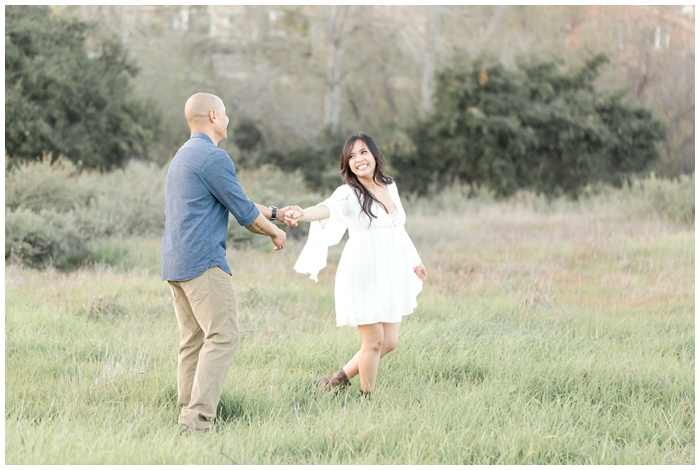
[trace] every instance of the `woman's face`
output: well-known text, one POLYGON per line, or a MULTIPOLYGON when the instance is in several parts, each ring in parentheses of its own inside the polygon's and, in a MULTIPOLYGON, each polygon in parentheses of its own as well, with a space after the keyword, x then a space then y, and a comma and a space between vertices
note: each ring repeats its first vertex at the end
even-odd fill
POLYGON ((357 176, 359 180, 371 181, 373 178, 376 166, 376 160, 372 153, 368 150, 367 146, 363 140, 359 139, 354 142, 348 158, 348 166, 353 173, 357 176))

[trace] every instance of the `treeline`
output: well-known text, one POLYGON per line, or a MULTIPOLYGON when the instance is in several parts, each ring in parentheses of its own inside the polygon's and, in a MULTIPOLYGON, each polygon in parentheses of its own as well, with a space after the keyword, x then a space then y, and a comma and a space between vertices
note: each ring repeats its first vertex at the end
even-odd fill
MULTIPOLYGON (((516 67, 507 68, 496 60, 458 61, 436 73, 433 113, 409 127, 381 126, 368 132, 379 142, 395 176, 401 179, 403 191, 425 194, 456 182, 485 187, 504 197, 524 188, 552 196, 563 194, 575 196, 587 185, 601 182, 618 185, 630 177, 647 171, 660 157, 659 147, 665 140, 664 126, 645 109, 625 99, 623 93, 598 89, 594 83, 607 59, 600 54, 588 60, 580 70, 568 70, 559 63, 524 57, 516 67)), ((10 161, 37 160, 47 153, 64 156, 79 168, 116 169, 131 159, 149 159, 149 149, 160 130, 159 114, 149 103, 137 100, 129 87, 138 72, 119 43, 109 39, 92 47, 93 54, 89 57, 84 44, 91 26, 80 21, 51 15, 49 7, 7 6, 6 11, 6 154, 10 161)), ((338 184, 338 158, 345 136, 329 132, 296 148, 277 148, 265 142, 263 130, 252 121, 240 120, 231 133, 240 154, 236 164, 250 169, 268 163, 290 172, 301 169, 311 189, 328 190, 338 184)))
MULTIPOLYGON (((436 82, 434 112, 411 128, 390 130, 379 138, 392 169, 409 191, 425 195, 457 182, 488 189, 500 196, 508 196, 519 190, 530 190, 550 196, 567 195, 575 198, 582 189, 592 184, 603 183, 619 186, 633 176, 644 173, 660 156, 659 146, 665 139, 665 128, 648 110, 626 101, 622 93, 599 90, 594 86, 599 70, 608 60, 600 54, 587 61, 580 70, 566 70, 555 63, 527 59, 511 70, 496 62, 461 63, 439 72, 436 82)), ((308 148, 262 152, 261 162, 271 162, 288 171, 303 167, 307 182, 316 189, 328 189, 337 182, 337 157, 342 147, 342 137, 329 135, 319 143, 310 143, 308 148)))

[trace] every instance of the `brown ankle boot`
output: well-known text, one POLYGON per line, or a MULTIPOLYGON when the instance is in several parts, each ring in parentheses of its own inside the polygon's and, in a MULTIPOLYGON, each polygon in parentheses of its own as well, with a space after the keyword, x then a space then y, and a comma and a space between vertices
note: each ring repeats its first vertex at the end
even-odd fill
POLYGON ((324 376, 316 381, 316 387, 322 386, 329 391, 335 388, 343 388, 351 384, 346 374, 342 368, 336 372, 330 375, 324 376))

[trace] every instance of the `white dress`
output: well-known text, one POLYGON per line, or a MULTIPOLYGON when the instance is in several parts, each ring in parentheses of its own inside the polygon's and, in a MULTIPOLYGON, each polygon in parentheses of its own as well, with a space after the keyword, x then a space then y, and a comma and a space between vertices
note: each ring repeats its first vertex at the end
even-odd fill
POLYGON ((362 210, 353 189, 347 185, 339 186, 329 198, 321 203, 329 208, 330 215, 327 219, 311 222, 308 239, 294 267, 297 272, 310 275, 311 279, 318 282, 318 273, 326 266, 328 247, 339 243, 347 229, 350 235, 340 259, 335 279, 335 306, 337 326, 352 326, 382 322, 400 322, 402 317, 411 314, 417 305, 416 298, 422 287, 422 282, 412 269, 422 263, 414 245, 404 227, 406 217, 395 183, 391 183, 386 186, 396 209, 389 215, 375 202, 372 209, 377 218, 370 219, 362 210))

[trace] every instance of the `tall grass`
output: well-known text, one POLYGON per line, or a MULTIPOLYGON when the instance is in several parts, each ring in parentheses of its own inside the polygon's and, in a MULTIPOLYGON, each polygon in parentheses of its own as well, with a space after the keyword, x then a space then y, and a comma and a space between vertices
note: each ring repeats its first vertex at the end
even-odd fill
MULTIPOLYGON (((129 237, 156 237, 162 234, 164 222, 164 185, 168 165, 160 167, 152 163, 132 161, 125 168, 108 173, 93 171, 81 171, 68 160, 47 155, 41 160, 20 163, 10 168, 6 160, 5 197, 5 259, 13 263, 37 268, 54 267, 69 269, 105 260, 101 258, 106 244, 112 246, 129 237)), ((287 174, 267 166, 255 170, 239 171, 240 180, 248 196, 258 203, 281 206, 293 202, 305 207, 321 200, 321 196, 307 191, 301 173, 287 174)), ((242 245, 260 244, 261 240, 246 230, 232 230, 230 242, 242 245)), ((294 233, 294 237, 301 238, 309 231, 307 227, 294 233)), ((234 218, 230 225, 237 225, 234 218)))
POLYGON ((335 394, 314 389, 312 381, 338 368, 359 348, 359 337, 355 329, 334 327, 333 278, 341 247, 330 249, 329 264, 317 285, 290 269, 305 240, 292 238, 283 252, 273 252, 270 244, 234 245, 228 254, 238 299, 242 340, 230 372, 213 432, 205 437, 179 434, 176 424, 176 355, 178 334, 168 288, 159 276, 159 239, 153 236, 103 240, 95 264, 73 272, 31 270, 12 263, 6 266, 5 462, 14 464, 695 464, 694 225, 650 214, 632 216, 624 198, 541 204, 531 197, 499 204, 485 196, 467 201, 445 194, 438 211, 431 201, 407 201, 409 231, 430 273, 415 312, 402 323, 400 346, 381 362, 377 391, 371 400, 360 400, 357 377, 346 391, 335 394))

